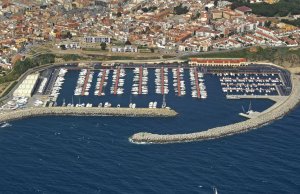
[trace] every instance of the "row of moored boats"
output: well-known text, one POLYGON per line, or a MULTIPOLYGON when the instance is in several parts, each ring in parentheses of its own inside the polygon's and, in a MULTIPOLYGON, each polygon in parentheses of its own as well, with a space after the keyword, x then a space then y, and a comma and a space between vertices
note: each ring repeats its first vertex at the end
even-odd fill
POLYGON ((110 70, 106 69, 102 69, 98 74, 97 79, 96 88, 94 92, 94 95, 103 96, 105 95, 105 87, 107 86, 107 82, 110 70))
MULTIPOLYGON (((97 75, 97 79, 94 92, 94 95, 99 96, 104 96, 110 74, 112 71, 112 83, 110 87, 110 94, 115 94, 120 95, 124 94, 124 87, 126 72, 125 68, 119 68, 117 69, 101 69, 97 75)), ((131 94, 136 95, 144 95, 148 94, 148 69, 141 67, 137 67, 133 69, 134 76, 131 90, 131 94)), ((79 75, 74 93, 75 96, 90 96, 90 89, 92 85, 94 75, 94 71, 87 69, 83 69, 79 71, 79 75)), ((204 74, 200 72, 195 72, 195 68, 190 68, 190 78, 192 89, 191 93, 192 97, 197 98, 207 98, 206 87, 204 81, 204 74)), ((169 68, 155 68, 155 93, 164 95, 169 93, 169 68)), ((184 68, 179 67, 177 68, 172 68, 173 82, 174 91, 176 95, 181 96, 186 95, 186 88, 184 68)), ((52 96, 58 97, 59 91, 64 80, 64 76, 68 69, 61 68, 60 70, 52 91, 52 96)), ((40 87, 39 91, 43 92, 43 88, 47 81, 47 79, 44 79, 40 87)))
POLYGON ((144 95, 148 94, 148 70, 147 68, 137 67, 138 68, 134 68, 133 73, 134 71, 133 83, 132 87, 131 92, 133 95, 143 94, 144 95))
POLYGON ((190 69, 190 79, 192 88, 191 93, 192 97, 195 98, 200 98, 205 99, 207 98, 207 94, 206 87, 204 81, 204 74, 200 72, 197 72, 196 69, 190 69))
POLYGON ((247 73, 243 74, 231 73, 218 73, 219 78, 221 83, 222 91, 225 93, 235 95, 278 95, 278 91, 277 90, 279 86, 283 86, 283 83, 280 78, 277 74, 269 74, 265 73, 261 74, 251 74, 247 73))
POLYGON ((169 93, 168 82, 168 68, 159 68, 155 69, 155 86, 156 84, 155 93, 158 94, 167 94, 169 93))
POLYGON ((125 82, 124 78, 126 74, 125 69, 121 68, 119 69, 114 69, 113 72, 113 83, 110 89, 110 93, 112 94, 116 94, 120 95, 124 93, 124 80, 125 82))
POLYGON ((182 96, 186 95, 186 90, 184 78, 184 69, 182 68, 174 68, 176 69, 172 69, 173 77, 173 84, 175 92, 178 96, 182 96))
POLYGON ((68 70, 64 68, 60 68, 62 69, 59 69, 58 75, 56 79, 52 88, 51 95, 52 97, 57 98, 60 93, 61 88, 62 90, 62 86, 63 84, 65 79, 64 77, 68 70))
POLYGON ((78 78, 76 87, 74 91, 74 95, 77 96, 81 95, 83 96, 87 96, 89 95, 89 91, 91 87, 91 82, 92 84, 94 72, 86 69, 82 69, 79 74, 79 78, 78 78))

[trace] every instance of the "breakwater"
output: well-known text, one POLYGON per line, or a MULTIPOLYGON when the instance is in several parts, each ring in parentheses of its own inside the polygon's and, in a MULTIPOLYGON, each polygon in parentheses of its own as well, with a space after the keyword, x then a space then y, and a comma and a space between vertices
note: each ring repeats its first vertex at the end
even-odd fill
POLYGON ((169 143, 188 142, 205 140, 214 139, 235 134, 245 132, 249 130, 254 129, 267 124, 277 119, 281 118, 295 107, 299 103, 300 99, 300 75, 291 74, 292 87, 292 91, 290 95, 285 100, 277 102, 273 106, 268 109, 264 111, 258 116, 254 118, 241 122, 225 126, 212 128, 205 131, 198 132, 186 134, 167 134, 163 135, 159 134, 155 134, 144 132, 137 133, 130 137, 129 141, 133 143, 169 143))
POLYGON ((107 108, 89 107, 91 108, 85 107, 40 107, 36 108, 28 108, 17 110, 7 112, 0 114, 0 122, 4 122, 14 120, 20 119, 37 116, 47 116, 51 115, 64 116, 113 116, 134 117, 172 117, 177 115, 177 112, 171 109, 166 109, 158 108, 154 109, 144 108, 134 108, 136 109, 128 108, 107 108))

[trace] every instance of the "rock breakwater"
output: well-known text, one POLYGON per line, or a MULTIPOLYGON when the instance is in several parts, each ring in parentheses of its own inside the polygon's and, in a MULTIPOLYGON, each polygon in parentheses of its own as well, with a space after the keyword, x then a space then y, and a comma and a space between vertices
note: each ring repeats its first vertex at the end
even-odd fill
POLYGON ((169 117, 176 116, 177 112, 171 109, 163 109, 159 108, 155 109, 143 108, 134 108, 136 109, 128 108, 98 108, 94 107, 90 108, 84 107, 42 107, 38 108, 26 108, 24 109, 11 111, 0 114, 0 122, 4 122, 14 120, 20 119, 37 116, 45 116, 54 115, 61 116, 59 115, 66 116, 68 115, 73 116, 113 116, 136 117, 169 117))
POLYGON ((241 122, 225 126, 212 128, 205 131, 198 132, 186 134, 166 134, 164 135, 142 132, 134 134, 133 136, 129 138, 130 142, 137 143, 169 143, 188 142, 206 140, 218 138, 235 134, 245 132, 249 130, 254 129, 267 124, 277 119, 281 118, 295 107, 299 103, 300 99, 300 75, 291 74, 292 84, 292 91, 290 95, 284 100, 276 103, 271 107, 265 111, 264 111, 257 117, 241 122))

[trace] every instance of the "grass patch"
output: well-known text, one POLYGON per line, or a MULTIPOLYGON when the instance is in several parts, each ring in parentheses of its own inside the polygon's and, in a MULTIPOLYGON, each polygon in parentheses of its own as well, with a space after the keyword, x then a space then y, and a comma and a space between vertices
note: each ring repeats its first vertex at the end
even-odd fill
POLYGON ((2 93, 1 97, 2 97, 8 94, 15 86, 15 85, 19 82, 15 81, 14 82, 10 84, 9 88, 8 88, 2 93))
POLYGON ((108 52, 108 50, 103 50, 100 48, 82 48, 83 51, 91 51, 104 52, 108 52))

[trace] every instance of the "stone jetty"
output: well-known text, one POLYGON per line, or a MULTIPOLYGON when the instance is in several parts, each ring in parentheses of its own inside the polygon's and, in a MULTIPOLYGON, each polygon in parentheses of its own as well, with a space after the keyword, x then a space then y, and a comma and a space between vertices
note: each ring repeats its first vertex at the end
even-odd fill
POLYGON ((0 122, 4 122, 14 120, 20 119, 37 116, 47 116, 51 115, 62 116, 69 116, 67 115, 74 116, 112 116, 135 117, 172 117, 177 115, 177 112, 171 109, 155 108, 157 109, 141 108, 134 108, 136 109, 128 108, 109 108, 87 107, 39 107, 37 108, 28 108, 6 112, 0 114, 0 122))
POLYGON ((162 135, 143 132, 138 133, 129 138, 130 142, 140 144, 150 143, 157 144, 187 142, 198 141, 205 140, 214 139, 239 133, 245 132, 249 130, 254 129, 267 124, 277 119, 281 118, 295 107, 299 103, 300 99, 300 76, 293 74, 291 76, 293 88, 291 94, 284 101, 280 101, 276 103, 271 107, 265 111, 264 111, 258 116, 254 118, 241 122, 225 126, 212 128, 205 131, 198 132, 186 134, 168 134, 162 135))

